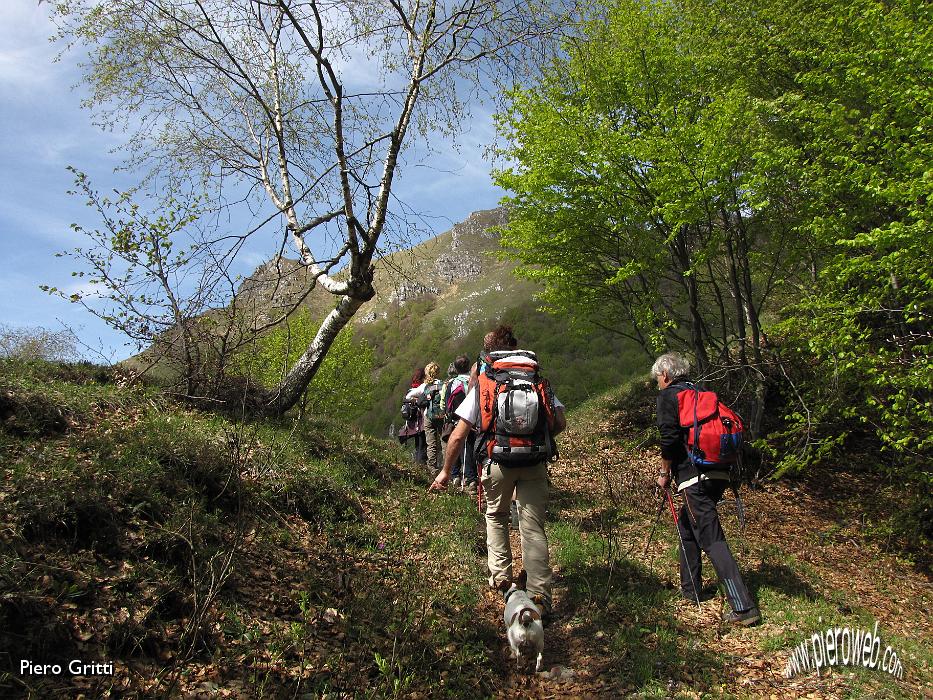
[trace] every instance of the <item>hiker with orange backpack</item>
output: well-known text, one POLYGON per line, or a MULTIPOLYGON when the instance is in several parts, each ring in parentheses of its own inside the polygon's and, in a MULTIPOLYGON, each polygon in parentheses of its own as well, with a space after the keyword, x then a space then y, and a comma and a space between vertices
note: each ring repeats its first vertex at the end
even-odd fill
POLYGON ((566 427, 563 405, 556 399, 548 381, 539 375, 537 358, 532 352, 519 350, 510 326, 499 326, 488 336, 477 381, 456 412, 460 419, 449 439, 444 466, 429 488, 433 490, 445 490, 457 452, 461 449, 474 426, 479 428, 476 444, 477 463, 480 468, 480 480, 486 496, 487 561, 490 574, 489 585, 505 592, 511 584, 513 577, 509 528, 511 496, 515 489, 519 500, 519 525, 523 566, 527 574, 527 590, 546 617, 550 614, 552 573, 544 524, 549 492, 547 474, 548 464, 557 459, 555 436, 566 427))
POLYGON ((684 598, 700 604, 702 579, 701 552, 705 552, 710 559, 732 610, 723 620, 728 623, 748 626, 760 622, 760 613, 743 580, 722 529, 716 506, 730 482, 730 466, 737 459, 742 433, 741 419, 717 399, 715 392, 702 390, 687 380, 690 368, 689 362, 681 354, 672 352, 660 356, 651 367, 660 391, 657 401, 657 423, 660 434, 662 466, 656 481, 670 504, 680 539, 680 566, 681 592, 684 598), (684 501, 677 516, 668 490, 672 480, 684 501))

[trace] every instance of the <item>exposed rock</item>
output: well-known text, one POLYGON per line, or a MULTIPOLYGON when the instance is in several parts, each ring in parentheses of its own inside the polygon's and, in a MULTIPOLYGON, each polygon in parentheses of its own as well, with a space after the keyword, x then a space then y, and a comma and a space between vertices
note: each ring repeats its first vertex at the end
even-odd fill
POLYGON ((402 281, 391 293, 388 298, 389 303, 397 303, 402 306, 409 301, 420 296, 427 294, 435 295, 439 294, 440 290, 437 286, 428 286, 412 281, 402 281))
POLYGON ((459 280, 467 280, 477 278, 482 272, 483 268, 480 260, 468 253, 461 253, 454 252, 441 254, 437 259, 435 266, 437 276, 449 286, 459 280))
POLYGON ((492 228, 504 225, 507 221, 506 209, 502 207, 490 210, 482 210, 472 213, 465 221, 455 225, 451 230, 451 251, 458 251, 462 237, 477 236, 493 240, 498 239, 498 234, 492 228))
MULTIPOLYGON (((367 324, 388 316, 385 306, 394 305, 402 306, 421 296, 442 296, 452 285, 479 278, 489 269, 491 262, 485 252, 495 247, 498 234, 492 228, 506 224, 506 209, 499 208, 474 212, 464 221, 453 226, 450 231, 449 248, 443 235, 401 253, 401 258, 392 256, 386 261, 377 263, 377 297, 367 305, 356 319, 358 323, 367 324)), ((237 302, 242 310, 258 324, 265 324, 291 309, 306 295, 311 279, 308 270, 297 260, 277 256, 259 266, 240 286, 237 292, 237 302)), ((454 332, 458 338, 470 331, 469 310, 457 314, 454 332)), ((319 298, 318 305, 327 294, 316 290, 313 295, 319 298)))
POLYGON ((380 312, 373 310, 359 317, 359 322, 363 324, 375 322, 377 320, 383 320, 388 318, 388 312, 384 311, 380 312))
POLYGON ((469 328, 467 322, 471 314, 471 309, 467 308, 455 315, 453 320, 455 325, 454 330, 454 337, 458 339, 465 336, 469 332, 469 328))
POLYGON ((536 673, 539 677, 561 682, 567 682, 573 680, 576 674, 573 670, 562 666, 558 665, 553 667, 550 671, 543 671, 536 673))

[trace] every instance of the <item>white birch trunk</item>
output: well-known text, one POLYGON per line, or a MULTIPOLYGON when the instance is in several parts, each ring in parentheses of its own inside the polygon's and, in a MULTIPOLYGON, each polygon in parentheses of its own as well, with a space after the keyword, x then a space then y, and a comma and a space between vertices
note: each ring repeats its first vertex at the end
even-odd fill
POLYGON ((370 287, 367 298, 365 293, 354 297, 348 296, 342 297, 336 306, 323 321, 315 337, 307 349, 289 371, 287 375, 271 396, 266 405, 265 412, 271 415, 281 415, 297 403, 319 368, 336 337, 349 322, 362 305, 374 295, 370 287))

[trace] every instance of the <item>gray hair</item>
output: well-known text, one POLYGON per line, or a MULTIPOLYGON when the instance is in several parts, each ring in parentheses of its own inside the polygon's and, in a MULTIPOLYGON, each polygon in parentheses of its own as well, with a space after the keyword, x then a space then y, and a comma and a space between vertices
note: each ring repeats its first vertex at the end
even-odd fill
POLYGON ((651 370, 653 375, 658 376, 666 373, 671 379, 675 379, 685 377, 689 374, 690 368, 690 363, 684 356, 676 352, 671 352, 664 354, 657 358, 653 365, 651 370))

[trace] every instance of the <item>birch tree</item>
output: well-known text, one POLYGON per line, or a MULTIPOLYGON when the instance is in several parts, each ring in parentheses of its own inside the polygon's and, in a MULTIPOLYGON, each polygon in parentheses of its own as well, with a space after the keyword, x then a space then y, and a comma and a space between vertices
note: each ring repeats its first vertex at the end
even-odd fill
POLYGON ((374 296, 373 263, 380 251, 391 210, 393 187, 408 147, 436 135, 447 138, 457 130, 467 102, 481 83, 520 65, 527 52, 542 47, 561 24, 550 7, 518 0, 141 0, 61 0, 53 5, 61 41, 87 48, 84 76, 91 93, 87 101, 102 125, 128 128, 127 165, 146 174, 151 184, 166 179, 198 181, 218 206, 247 206, 261 223, 254 231, 295 248, 313 284, 334 295, 334 307, 321 324, 313 340, 265 403, 266 412, 279 415, 295 404, 321 364, 332 342, 361 306, 374 296))

